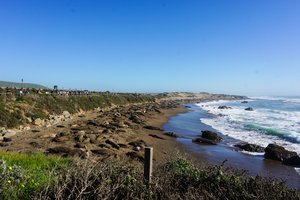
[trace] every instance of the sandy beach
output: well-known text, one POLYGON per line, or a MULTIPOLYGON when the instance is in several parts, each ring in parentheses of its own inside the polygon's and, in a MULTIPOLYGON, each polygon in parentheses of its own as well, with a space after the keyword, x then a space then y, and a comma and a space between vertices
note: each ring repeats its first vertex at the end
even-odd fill
MULTIPOLYGON (((163 134, 163 129, 172 119, 189 113, 188 109, 180 103, 172 101, 167 101, 163 103, 158 103, 136 104, 124 106, 116 106, 109 109, 96 110, 74 115, 71 119, 50 127, 43 127, 33 126, 30 130, 19 132, 13 137, 11 142, 5 143, 1 143, 1 150, 30 153, 41 152, 49 155, 78 156, 95 160, 118 159, 127 162, 133 163, 142 168, 143 162, 144 147, 149 146, 154 148, 154 167, 158 166, 173 158, 180 156, 187 157, 195 163, 202 164, 221 164, 225 159, 229 160, 226 165, 235 169, 242 170, 247 170, 249 175, 261 175, 267 177, 274 177, 287 180, 289 185, 297 188, 299 187, 297 175, 292 168, 285 166, 273 161, 263 161, 263 158, 251 161, 252 157, 233 150, 229 148, 224 143, 217 145, 200 145, 192 143, 190 139, 177 139, 163 134)), ((199 132, 207 127, 199 127, 199 132)))
POLYGON ((143 151, 143 147, 150 146, 154 148, 154 166, 159 164, 185 151, 173 138, 163 135, 161 128, 168 120, 172 116, 187 111, 184 107, 177 103, 172 103, 166 108, 160 104, 152 103, 142 105, 118 106, 108 109, 104 109, 99 111, 95 110, 75 115, 70 119, 53 126, 48 127, 38 126, 32 126, 30 130, 24 131, 19 131, 16 135, 12 137, 10 142, 1 142, 1 150, 28 153, 34 153, 38 152, 53 155, 73 156, 75 149, 78 155, 97 160, 108 159, 116 159, 125 160, 142 164, 143 151), (150 107, 160 105, 156 111, 145 111, 150 107), (137 117, 141 121, 128 120, 132 115, 137 117), (138 108, 138 111, 132 112, 140 115, 129 114, 132 108, 138 108), (80 134, 83 135, 81 140, 80 134))

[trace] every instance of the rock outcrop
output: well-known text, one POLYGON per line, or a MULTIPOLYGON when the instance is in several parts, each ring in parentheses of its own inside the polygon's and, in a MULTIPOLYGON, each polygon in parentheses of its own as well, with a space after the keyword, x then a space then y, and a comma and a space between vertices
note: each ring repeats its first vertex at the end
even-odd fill
POLYGON ((294 167, 298 167, 299 169, 300 165, 300 158, 297 154, 297 156, 293 156, 287 159, 283 160, 283 161, 282 163, 286 165, 294 167))
POLYGON ((202 131, 202 133, 201 137, 194 139, 193 142, 198 143, 210 144, 215 145, 223 139, 216 133, 212 131, 204 130, 206 131, 202 131))
POLYGON ((249 107, 244 109, 247 111, 251 111, 255 110, 251 107, 249 107))
POLYGON ((239 148, 245 151, 252 152, 260 152, 260 153, 264 152, 265 148, 258 145, 246 143, 242 143, 238 144, 234 145, 234 146, 239 148))
POLYGON ((295 156, 297 156, 297 153, 295 152, 286 150, 284 147, 274 144, 269 144, 265 149, 265 158, 274 160, 283 161, 295 156))
POLYGON ((218 109, 233 109, 231 107, 227 106, 219 106, 218 109))

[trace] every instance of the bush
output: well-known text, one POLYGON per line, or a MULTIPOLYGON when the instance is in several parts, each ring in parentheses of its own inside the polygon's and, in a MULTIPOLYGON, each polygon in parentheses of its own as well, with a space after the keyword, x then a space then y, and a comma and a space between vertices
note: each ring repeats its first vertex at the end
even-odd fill
POLYGON ((29 155, 25 154, 2 152, 0 150, 0 199, 31 199, 31 196, 40 191, 50 182, 54 181, 55 177, 54 174, 58 173, 63 169, 67 167, 71 163, 71 159, 65 159, 58 157, 48 157, 42 154, 35 154, 29 155))
POLYGON ((164 165, 157 168, 154 174, 152 183, 147 185, 143 179, 142 170, 119 162, 94 162, 86 160, 80 160, 65 172, 61 174, 52 185, 48 185, 35 199, 139 199, 234 199, 238 200, 243 199, 300 199, 300 192, 295 190, 290 189, 284 184, 272 179, 264 179, 260 177, 246 177, 243 172, 231 171, 228 169, 224 169, 223 165, 201 168, 193 165, 186 160, 181 159, 172 160, 164 165))

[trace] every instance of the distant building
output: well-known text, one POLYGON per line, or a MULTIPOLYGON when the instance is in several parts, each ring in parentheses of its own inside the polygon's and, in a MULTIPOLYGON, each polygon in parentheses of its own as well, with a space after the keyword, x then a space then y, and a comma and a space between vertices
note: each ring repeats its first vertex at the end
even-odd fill
POLYGON ((56 90, 58 90, 58 86, 56 85, 54 85, 54 90, 58 91, 56 90))

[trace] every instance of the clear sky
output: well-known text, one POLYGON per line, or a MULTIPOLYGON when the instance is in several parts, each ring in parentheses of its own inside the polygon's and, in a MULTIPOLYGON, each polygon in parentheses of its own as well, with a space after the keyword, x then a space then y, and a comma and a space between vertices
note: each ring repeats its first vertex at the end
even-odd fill
POLYGON ((0 0, 0 80, 9 81, 21 81, 39 83, 49 87, 56 85, 63 88, 119 91, 126 92, 203 91, 215 93, 223 93, 253 95, 300 95, 300 0, 167 0, 163 1, 153 0, 18 0, 0 0))

